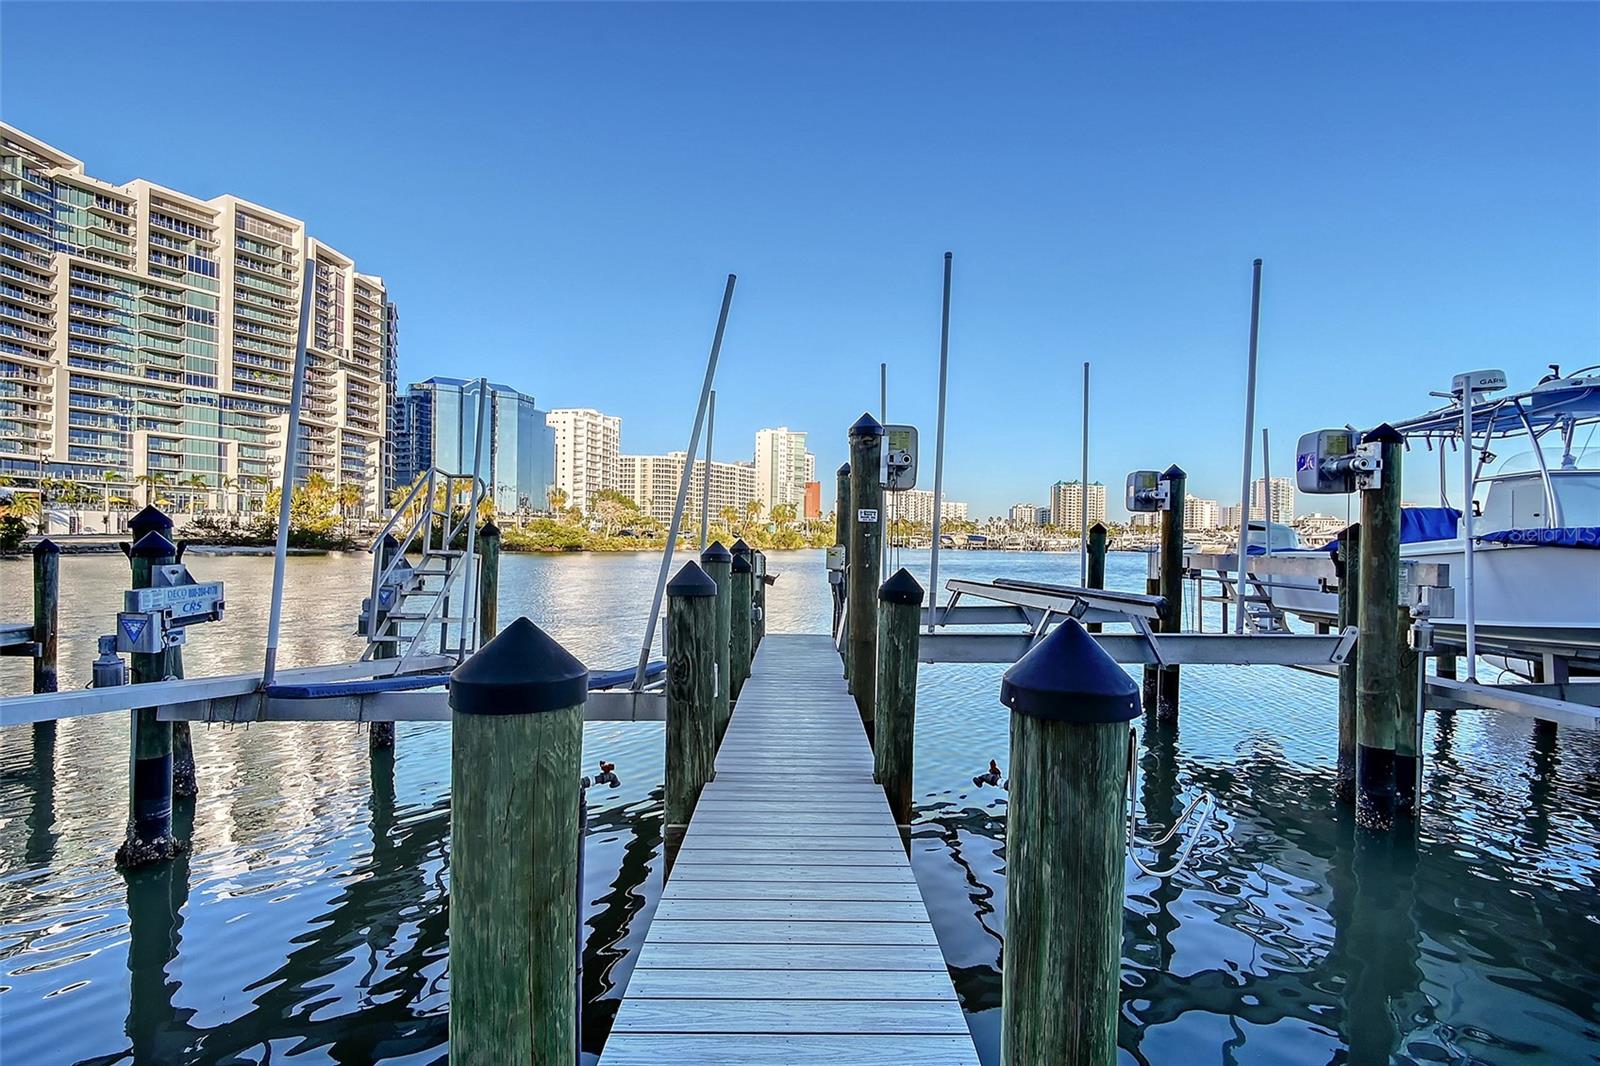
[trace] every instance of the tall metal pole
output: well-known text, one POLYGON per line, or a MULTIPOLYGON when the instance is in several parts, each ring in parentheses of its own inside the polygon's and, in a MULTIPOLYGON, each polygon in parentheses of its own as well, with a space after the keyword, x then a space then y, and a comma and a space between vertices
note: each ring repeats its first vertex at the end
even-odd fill
POLYGON ((307 247, 303 269, 302 303, 298 329, 291 395, 285 444, 268 627, 262 683, 264 688, 274 680, 279 637, 292 493, 295 476, 298 437, 307 369, 307 351, 315 281, 315 263, 307 247))
POLYGON ((708 541, 709 503, 709 494, 711 482, 712 442, 714 429, 716 392, 713 388, 709 395, 708 404, 706 446, 703 470, 701 512, 700 519, 700 548, 702 552, 706 549, 708 541))
POLYGON ((945 252, 944 269, 936 432, 936 441, 929 593, 929 615, 928 630, 931 634, 939 620, 939 606, 938 566, 941 544, 942 506, 942 475, 945 435, 949 326, 953 253, 945 252))
POLYGON ((729 273, 709 356, 697 409, 664 550, 632 689, 636 691, 642 689, 652 645, 688 492, 692 459, 698 450, 700 432, 705 418, 737 276, 729 273))
POLYGON ((1087 547, 1089 522, 1088 513, 1089 497, 1088 486, 1089 408, 1090 364, 1086 360, 1083 365, 1083 404, 1082 427, 1081 471, 1082 500, 1080 530, 1080 584, 1087 585, 1087 547))
POLYGON ((458 659, 464 657, 469 646, 475 649, 479 615, 474 586, 477 567, 475 555, 476 545, 478 489, 484 438, 486 432, 485 419, 489 409, 489 386, 485 377, 479 377, 478 382, 478 407, 476 419, 471 488, 468 499, 468 513, 465 517, 467 532, 462 608, 461 637, 458 647, 458 659))
POLYGON ((1472 440, 1472 412, 1474 391, 1470 380, 1463 380, 1461 401, 1462 407, 1462 451, 1463 467, 1462 522, 1464 557, 1463 589, 1465 620, 1467 681, 1476 682, 1476 635, 1473 526, 1474 470, 1472 440))
POLYGON ((1235 587, 1238 591, 1238 610, 1235 617, 1235 633, 1243 634, 1245 621, 1243 606, 1244 587, 1248 556, 1248 536, 1257 371, 1258 335, 1262 260, 1258 258, 1253 261, 1253 274, 1245 412, 1244 440, 1237 566, 1235 587))
POLYGON ((1270 471, 1269 430, 1264 426, 1261 431, 1262 441, 1262 451, 1265 527, 1264 554, 1270 556, 1272 552, 1272 526, 1275 514, 1275 502, 1270 471))

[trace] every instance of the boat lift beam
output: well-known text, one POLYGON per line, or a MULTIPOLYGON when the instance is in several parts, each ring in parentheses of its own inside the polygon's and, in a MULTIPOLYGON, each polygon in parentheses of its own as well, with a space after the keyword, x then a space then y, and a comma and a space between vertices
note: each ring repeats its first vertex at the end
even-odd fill
MULTIPOLYGON (((1356 635, 1353 628, 1338 634, 1227 634, 1195 633, 1153 634, 1094 634, 1094 639, 1118 664, 1265 666, 1325 665, 1341 663, 1353 651, 1356 635)), ((922 633, 917 653, 918 661, 929 663, 1015 663, 1043 637, 1039 635, 1015 633, 922 633)))
MULTIPOLYGON (((157 706, 157 720, 234 724, 265 722, 448 722, 452 718, 446 690, 379 692, 312 698, 275 698, 259 693, 157 706)), ((666 698, 663 691, 622 689, 589 692, 584 705, 584 721, 629 722, 660 722, 666 720, 666 698)))

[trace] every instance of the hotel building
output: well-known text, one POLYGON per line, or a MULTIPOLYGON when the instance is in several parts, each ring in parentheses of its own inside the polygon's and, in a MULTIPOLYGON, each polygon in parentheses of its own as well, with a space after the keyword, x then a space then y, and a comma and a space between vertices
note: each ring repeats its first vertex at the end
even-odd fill
POLYGON ((230 195, 201 199, 140 179, 117 185, 88 175, 82 162, 8 125, 0 124, 0 473, 20 481, 65 477, 134 502, 163 497, 175 508, 253 508, 279 480, 305 269, 314 270, 305 393, 295 481, 319 474, 335 488, 357 485, 368 513, 382 507, 387 370, 394 358, 391 312, 382 279, 358 271, 352 259, 308 235, 304 222, 230 195))

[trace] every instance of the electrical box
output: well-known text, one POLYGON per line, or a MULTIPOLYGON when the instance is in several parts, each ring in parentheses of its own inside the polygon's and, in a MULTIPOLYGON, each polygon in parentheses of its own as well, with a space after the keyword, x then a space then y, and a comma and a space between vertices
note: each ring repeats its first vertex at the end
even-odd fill
POLYGON ((1160 472, 1151 470, 1132 471, 1127 477, 1125 499, 1126 509, 1131 512, 1154 512, 1166 509, 1169 493, 1168 484, 1160 480, 1160 472))
POLYGON ((1379 444, 1358 444, 1356 431, 1346 428, 1321 430, 1302 435, 1296 448, 1296 477, 1298 490, 1310 494, 1343 494, 1382 487, 1382 461, 1379 444))
POLYGON ((124 610, 118 614, 117 651, 153 654, 186 644, 186 626, 222 619, 225 606, 223 582, 196 582, 183 563, 156 567, 152 575, 153 584, 150 588, 127 590, 124 594, 124 610))
POLYGON ((842 572, 846 565, 846 547, 841 545, 834 545, 826 548, 826 569, 831 572, 842 572))
POLYGON ((882 449, 881 485, 887 491, 906 491, 916 487, 918 444, 918 433, 916 427, 909 425, 885 425, 882 449))

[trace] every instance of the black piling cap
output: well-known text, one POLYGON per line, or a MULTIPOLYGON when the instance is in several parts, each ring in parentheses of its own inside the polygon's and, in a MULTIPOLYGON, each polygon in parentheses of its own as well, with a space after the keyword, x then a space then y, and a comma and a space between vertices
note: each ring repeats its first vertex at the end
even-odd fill
POLYGON ((835 476, 842 477, 847 477, 851 471, 851 467, 849 463, 845 461, 838 469, 835 476))
POLYGON ((731 561, 732 556, 728 549, 721 544, 720 540, 714 540, 701 552, 700 563, 706 564, 731 561))
POLYGON ((1075 619, 1068 618, 1008 670, 1002 680, 1001 701, 1014 711, 1038 719, 1084 724, 1124 722, 1137 718, 1140 712, 1139 688, 1130 676, 1109 656, 1075 619))
POLYGON ((519 617, 450 674, 449 700, 453 713, 468 715, 523 715, 561 710, 585 703, 588 683, 588 669, 525 616, 519 617))
POLYGON ((1173 464, 1159 476, 1159 480, 1164 481, 1169 481, 1179 479, 1186 479, 1186 472, 1175 464, 1173 464))
POLYGON ((735 555, 732 562, 731 571, 734 574, 749 574, 753 573, 753 568, 750 555, 748 553, 735 555))
POLYGON ((130 551, 130 557, 150 558, 175 557, 178 548, 158 529, 151 529, 135 541, 130 551))
POLYGON ((45 537, 35 544, 32 550, 32 554, 36 556, 45 555, 59 554, 60 550, 59 546, 49 539, 45 537))
POLYGON ((881 437, 884 433, 883 426, 869 413, 864 413, 849 429, 849 437, 881 437))
POLYGON ((908 570, 902 567, 897 572, 881 585, 878 594, 880 601, 894 604, 920 606, 923 602, 924 590, 908 570))
POLYGON ((1090 532, 1091 536, 1098 535, 1103 536, 1108 533, 1107 527, 1101 522, 1097 521, 1090 526, 1090 532))
POLYGON ((1361 443, 1385 443, 1400 444, 1404 442, 1403 436, 1388 423, 1383 423, 1363 435, 1361 443))
POLYGON ((736 557, 740 556, 744 556, 748 557, 751 553, 751 547, 741 538, 737 539, 731 549, 732 555, 736 557))
POLYGON ((666 592, 669 597, 685 598, 714 597, 719 593, 717 583, 695 562, 691 560, 685 563, 677 574, 666 584, 666 592))
POLYGON ((165 534, 173 529, 173 520, 154 505, 147 505, 129 520, 129 529, 136 543, 149 531, 158 530, 165 534))
POLYGON ((479 529, 477 534, 481 537, 500 537, 501 531, 492 519, 488 519, 479 529))

